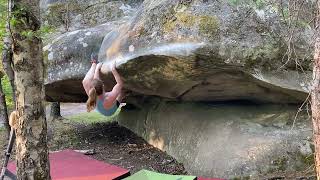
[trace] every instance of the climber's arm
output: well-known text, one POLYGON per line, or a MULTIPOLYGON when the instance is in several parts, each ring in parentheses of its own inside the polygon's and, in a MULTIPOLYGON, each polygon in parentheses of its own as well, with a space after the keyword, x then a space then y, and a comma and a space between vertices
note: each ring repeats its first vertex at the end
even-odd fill
POLYGON ((106 99, 104 101, 104 106, 106 109, 111 108, 117 99, 121 94, 121 93, 123 86, 123 82, 120 76, 115 67, 114 65, 111 70, 114 77, 117 83, 113 88, 111 92, 107 92, 105 95, 106 99))
POLYGON ((123 82, 119 74, 116 69, 115 65, 114 65, 111 70, 112 73, 118 85, 119 83, 122 87, 123 83, 123 82))
POLYGON ((95 71, 94 75, 94 79, 100 79, 100 72, 102 65, 102 63, 98 63, 96 68, 95 71))

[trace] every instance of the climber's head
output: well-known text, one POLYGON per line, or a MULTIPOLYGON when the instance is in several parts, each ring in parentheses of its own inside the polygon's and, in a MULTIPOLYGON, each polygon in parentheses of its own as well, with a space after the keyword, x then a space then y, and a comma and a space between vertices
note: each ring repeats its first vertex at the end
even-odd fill
POLYGON ((95 110, 96 105, 96 101, 98 96, 102 95, 104 91, 104 86, 102 81, 98 79, 94 79, 92 82, 93 87, 89 90, 89 96, 87 102, 87 111, 89 112, 93 110, 94 108, 95 110))

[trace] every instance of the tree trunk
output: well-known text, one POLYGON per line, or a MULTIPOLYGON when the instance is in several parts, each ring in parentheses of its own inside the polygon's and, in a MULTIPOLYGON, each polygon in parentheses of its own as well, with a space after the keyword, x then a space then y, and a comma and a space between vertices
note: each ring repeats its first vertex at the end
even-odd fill
MULTIPOLYGON (((313 87, 311 91, 311 108, 312 112, 313 132, 314 137, 315 153, 315 162, 316 168, 317 180, 320 180, 320 38, 319 27, 317 30, 317 34, 315 46, 314 60, 313 77, 313 87)), ((318 14, 319 14, 320 6, 320 1, 318 1, 318 14)), ((320 18, 319 16, 316 16, 318 17, 317 21, 319 26, 320 18)))
MULTIPOLYGON (((14 108, 15 110, 15 93, 14 76, 14 72, 12 66, 12 41, 10 35, 9 22, 7 22, 6 26, 6 30, 7 34, 3 40, 2 58, 2 62, 3 68, 8 77, 9 78, 13 93, 14 108)), ((9 121, 7 111, 8 113, 6 102, 4 97, 4 101, 1 101, 0 99, 0 105, 2 106, 0 109, 0 113, 2 113, 2 115, 0 114, 2 117, 4 121, 4 124, 9 138, 10 130, 9 121)), ((11 3, 9 3, 9 5, 8 9, 11 9, 11 3)), ((1 90, 0 94, 2 94, 4 95, 2 91, 2 86, 0 89, 1 90)), ((7 13, 10 14, 10 13, 11 12, 7 13)), ((8 17, 7 17, 8 19, 10 18, 8 17)))
POLYGON ((9 138, 10 130, 11 129, 9 123, 8 116, 7 107, 5 99, 5 95, 2 88, 1 80, 2 76, 1 75, 1 71, 0 73, 0 119, 3 120, 5 128, 6 128, 7 136, 7 138, 9 138))
POLYGON ((47 140, 47 127, 44 106, 44 66, 42 54, 42 41, 37 35, 40 28, 40 17, 39 0, 14 0, 13 12, 16 23, 10 25, 13 39, 13 50, 14 56, 13 61, 15 74, 16 94, 16 104, 18 120, 16 132, 16 142, 17 176, 19 180, 45 180, 50 179, 47 140))
MULTIPOLYGON (((15 94, 14 76, 14 72, 12 66, 13 65, 12 58, 13 57, 12 50, 12 41, 10 36, 8 35, 2 40, 4 41, 4 45, 2 53, 2 62, 3 68, 6 73, 8 77, 9 78, 13 93, 13 99, 15 103, 15 94)), ((9 35, 10 32, 8 23, 6 27, 6 31, 9 35)), ((15 104, 14 105, 14 110, 15 108, 15 104)))
POLYGON ((50 113, 50 117, 52 120, 61 118, 62 116, 61 117, 60 106, 60 102, 54 102, 51 104, 50 113))
MULTIPOLYGON (((13 59, 12 43, 12 39, 10 29, 10 19, 12 7, 12 0, 8 0, 8 5, 7 10, 8 8, 7 16, 6 31, 7 35, 4 37, 3 42, 2 58, 2 62, 3 68, 8 77, 12 88, 13 94, 13 101, 16 102, 15 90, 14 77, 13 64, 12 57, 13 59)), ((14 110, 16 106, 14 103, 14 110)))

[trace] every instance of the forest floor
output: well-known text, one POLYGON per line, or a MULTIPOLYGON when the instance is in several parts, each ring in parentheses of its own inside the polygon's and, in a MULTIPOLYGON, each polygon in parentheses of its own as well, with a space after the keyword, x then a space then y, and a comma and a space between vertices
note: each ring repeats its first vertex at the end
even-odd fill
MULTIPOLYGON (((66 149, 81 150, 94 149, 96 153, 90 156, 95 159, 99 160, 128 169, 132 174, 142 169, 146 169, 169 174, 188 174, 183 165, 164 152, 150 145, 144 140, 126 128, 119 125, 113 120, 115 117, 107 119, 97 113, 86 113, 85 105, 81 104, 62 104, 61 109, 62 118, 54 120, 48 120, 48 143, 50 151, 57 151, 66 149)), ((305 172, 296 172, 288 173, 276 172, 266 175, 262 175, 254 179, 278 180, 289 179, 310 180, 315 179, 313 168, 312 168, 305 172)), ((0 128, 0 167, 2 167, 2 162, 7 143, 4 128, 0 128)), ((253 179, 248 177, 247 177, 239 179, 253 179)), ((47 114, 50 112, 47 108, 47 114)))
MULTIPOLYGON (((81 105, 77 106, 71 105, 62 105, 62 110, 61 114, 66 116, 64 118, 53 120, 48 120, 48 143, 50 151, 57 151, 66 149, 83 150, 94 149, 96 153, 90 156, 95 159, 99 160, 128 169, 132 174, 142 169, 146 169, 171 174, 187 174, 182 163, 178 162, 172 157, 156 148, 150 145, 144 140, 126 128, 119 126, 116 122, 106 118, 96 113, 85 113, 85 106, 81 105), (76 115, 73 112, 81 113, 76 115)), ((2 167, 2 162, 7 143, 4 128, 0 128, 0 167, 2 167)))

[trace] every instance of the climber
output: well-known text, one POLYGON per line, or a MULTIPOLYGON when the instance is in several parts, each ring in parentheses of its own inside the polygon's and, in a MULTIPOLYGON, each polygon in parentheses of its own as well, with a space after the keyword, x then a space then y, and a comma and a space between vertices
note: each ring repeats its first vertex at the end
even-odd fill
POLYGON ((106 116, 110 116, 114 114, 121 105, 123 81, 122 81, 120 76, 117 71, 115 63, 114 62, 110 69, 117 83, 110 92, 105 92, 104 85, 103 81, 100 78, 100 70, 102 66, 102 63, 98 63, 98 59, 96 55, 92 54, 91 57, 91 67, 82 82, 84 88, 88 96, 87 105, 87 111, 89 112, 95 109, 100 113, 106 116))

